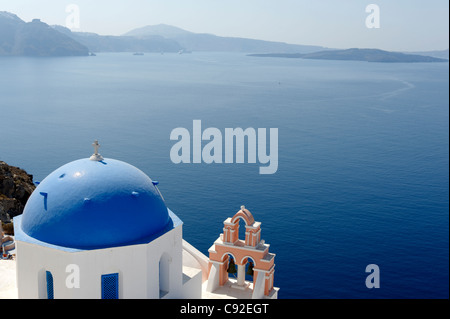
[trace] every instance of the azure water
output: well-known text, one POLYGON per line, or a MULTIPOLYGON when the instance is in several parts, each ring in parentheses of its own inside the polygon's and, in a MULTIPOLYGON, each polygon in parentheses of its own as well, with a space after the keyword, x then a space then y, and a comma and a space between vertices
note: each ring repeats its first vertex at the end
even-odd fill
POLYGON ((449 80, 448 63, 393 64, 247 57, 243 54, 195 53, 189 54, 146 54, 140 57, 129 54, 99 54, 95 57, 61 58, 0 58, 0 160, 25 169, 38 181, 60 166, 80 158, 88 158, 92 153, 92 142, 98 138, 103 156, 129 162, 157 181, 167 204, 183 221, 184 238, 205 253, 222 230, 224 220, 245 205, 262 224, 262 237, 276 255, 275 286, 281 287, 279 298, 448 298, 449 204, 449 80), (224 163, 174 164, 169 155, 175 142, 169 138, 175 128, 191 128, 194 120, 201 120, 203 128, 219 128, 223 134, 225 128, 278 128, 278 164, 275 174, 259 174, 259 163, 224 163), (366 287, 367 265, 378 265, 380 274, 379 289, 366 287))

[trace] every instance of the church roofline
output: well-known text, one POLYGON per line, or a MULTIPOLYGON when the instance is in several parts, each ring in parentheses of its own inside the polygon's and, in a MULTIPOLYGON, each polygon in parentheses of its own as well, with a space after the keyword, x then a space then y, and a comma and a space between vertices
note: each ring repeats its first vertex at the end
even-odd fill
POLYGON ((91 247, 85 247, 77 248, 60 246, 45 242, 39 240, 30 236, 23 231, 21 225, 23 215, 19 215, 13 218, 14 224, 15 241, 20 241, 41 246, 64 251, 72 253, 77 252, 96 250, 105 249, 135 245, 143 244, 147 244, 158 238, 171 230, 181 226, 183 223, 181 219, 174 213, 169 209, 168 210, 170 221, 166 227, 161 231, 148 237, 142 238, 138 240, 126 243, 120 245, 116 245, 104 247, 97 246, 91 247))

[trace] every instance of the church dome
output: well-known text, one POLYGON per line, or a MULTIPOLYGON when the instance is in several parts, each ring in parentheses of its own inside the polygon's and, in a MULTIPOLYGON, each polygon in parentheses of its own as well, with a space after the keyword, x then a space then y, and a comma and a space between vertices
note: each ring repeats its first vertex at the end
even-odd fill
POLYGON ((24 209, 21 226, 22 230, 29 236, 43 242, 65 247, 90 249, 120 246, 151 238, 164 231, 169 224, 170 220, 168 210, 156 185, 145 173, 133 166, 124 162, 112 159, 104 159, 96 152, 91 159, 82 159, 71 162, 55 170, 40 183, 30 197, 24 209))

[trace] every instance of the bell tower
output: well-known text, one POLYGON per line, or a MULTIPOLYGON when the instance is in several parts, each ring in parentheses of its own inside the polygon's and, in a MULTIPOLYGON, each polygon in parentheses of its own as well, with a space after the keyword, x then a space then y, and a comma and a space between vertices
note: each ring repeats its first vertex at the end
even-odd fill
POLYGON ((273 284, 274 280, 275 264, 274 265, 275 254, 269 252, 270 245, 266 244, 261 238, 261 223, 256 221, 250 211, 243 206, 233 217, 227 218, 224 222, 223 232, 214 243, 209 250, 209 255, 210 267, 207 290, 209 292, 213 292, 220 287, 227 285, 234 289, 238 289, 243 290, 252 289, 251 298, 257 299, 266 298, 277 298, 278 288, 274 288, 273 284), (253 274, 253 286, 245 281, 245 268, 247 263, 249 263, 249 270, 246 271, 253 274), (245 238, 239 239, 239 219, 245 221, 245 238), (228 275, 231 268, 232 273, 237 273, 237 281, 230 282, 228 275))

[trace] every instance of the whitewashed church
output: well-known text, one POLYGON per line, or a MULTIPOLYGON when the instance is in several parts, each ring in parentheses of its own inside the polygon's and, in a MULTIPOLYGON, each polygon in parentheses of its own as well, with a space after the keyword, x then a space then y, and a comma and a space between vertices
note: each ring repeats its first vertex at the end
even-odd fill
POLYGON ((183 223, 178 216, 167 207, 155 181, 134 166, 118 160, 103 158, 98 152, 99 145, 97 140, 94 144, 95 153, 90 157, 71 162, 55 170, 39 184, 28 200, 23 214, 14 218, 16 252, 17 298, 81 298, 85 299, 180 298, 196 299, 205 298, 277 298, 279 288, 274 287, 274 254, 269 253, 269 246, 261 238, 260 222, 255 222, 250 212, 242 206, 235 216, 224 221, 223 232, 209 249, 210 257, 206 256, 184 240, 182 230, 183 223), (239 220, 245 220, 246 239, 238 239, 239 220), (244 271, 253 275, 253 281, 246 281, 244 271), (237 278, 229 278, 229 273, 235 272, 237 278))

